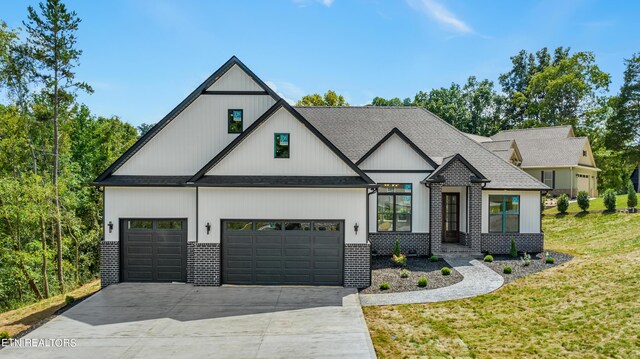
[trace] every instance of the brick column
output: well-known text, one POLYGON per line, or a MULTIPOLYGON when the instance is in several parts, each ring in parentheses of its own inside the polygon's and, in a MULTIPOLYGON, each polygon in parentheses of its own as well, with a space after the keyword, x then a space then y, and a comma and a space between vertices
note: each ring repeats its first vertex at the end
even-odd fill
POLYGON ((194 249, 194 274, 193 283, 197 286, 219 286, 221 283, 220 272, 220 245, 217 243, 196 243, 194 249))
POLYGON ((194 281, 194 272, 195 252, 194 254, 196 242, 192 241, 188 241, 187 244, 187 283, 193 283, 194 281))
POLYGON ((369 287, 370 283, 371 268, 370 266, 371 254, 370 243, 346 243, 344 247, 344 287, 361 288, 369 287))
POLYGON ((442 238, 442 183, 431 183, 430 200, 430 226, 431 248, 431 253, 440 252, 441 248, 442 238))
POLYGON ((481 234, 482 212, 482 188, 480 183, 471 183, 469 186, 469 231, 467 240, 468 244, 474 251, 481 252, 481 234))
POLYGON ((119 283, 119 243, 118 241, 100 241, 100 269, 101 287, 103 288, 111 284, 119 283))

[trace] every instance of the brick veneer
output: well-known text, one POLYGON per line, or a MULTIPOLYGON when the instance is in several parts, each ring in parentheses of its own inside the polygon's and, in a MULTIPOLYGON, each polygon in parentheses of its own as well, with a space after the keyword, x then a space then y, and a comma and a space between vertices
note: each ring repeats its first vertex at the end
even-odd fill
POLYGON ((369 239, 371 243, 371 250, 373 255, 391 255, 396 239, 399 239, 400 246, 403 253, 407 254, 412 251, 418 255, 423 256, 428 255, 430 237, 429 233, 382 233, 369 233, 369 239))
POLYGON ((354 244, 356 243, 346 243, 344 249, 344 287, 361 288, 367 287, 370 285, 371 277, 371 245, 367 243, 354 244))
POLYGON ((221 282, 220 273, 220 245, 217 243, 196 243, 193 250, 194 254, 193 258, 194 258, 193 284, 197 286, 219 286, 221 282))
POLYGON ((193 283, 194 281, 194 274, 195 254, 195 248, 196 242, 192 241, 188 241, 187 244, 187 283, 193 283))
POLYGON ((510 253, 510 246, 511 238, 515 237, 516 249, 520 252, 538 253, 543 251, 544 247, 544 233, 483 233, 481 250, 484 252, 488 252, 494 254, 506 254, 510 253))
POLYGON ((101 287, 103 288, 111 284, 119 283, 120 272, 119 263, 119 241, 100 241, 100 271, 101 287))
POLYGON ((442 235, 442 183, 432 183, 430 186, 430 203, 431 201, 430 212, 431 217, 430 220, 431 246, 431 253, 438 253, 441 251, 442 235))

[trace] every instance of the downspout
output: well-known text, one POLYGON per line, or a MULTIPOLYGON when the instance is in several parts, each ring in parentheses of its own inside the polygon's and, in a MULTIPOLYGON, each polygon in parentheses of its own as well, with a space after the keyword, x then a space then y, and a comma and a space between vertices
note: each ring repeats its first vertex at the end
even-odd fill
POLYGON ((573 194, 574 180, 573 171, 573 167, 570 167, 570 197, 573 198, 573 194))
POLYGON ((198 243, 199 235, 199 187, 196 187, 196 241, 194 242, 198 243))

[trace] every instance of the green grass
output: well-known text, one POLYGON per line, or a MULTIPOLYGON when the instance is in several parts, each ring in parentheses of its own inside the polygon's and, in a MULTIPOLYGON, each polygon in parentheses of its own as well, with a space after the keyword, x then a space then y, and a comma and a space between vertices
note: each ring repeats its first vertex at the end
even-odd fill
POLYGON ((561 217, 545 217, 543 221, 547 249, 572 253, 576 257, 568 263, 516 280, 489 294, 469 299, 429 304, 371 307, 365 307, 364 311, 377 354, 382 358, 423 357, 560 357, 564 358, 605 357, 640 357, 640 214, 613 214, 570 215, 561 217))
MULTIPOLYGON (((602 197, 599 197, 590 201, 590 206, 588 211, 601 211, 606 210, 602 197)), ((627 195, 625 194, 623 195, 618 195, 616 202, 616 209, 627 209, 627 195)), ((569 213, 578 213, 582 211, 578 206, 577 202, 571 202, 567 211, 569 213)), ((544 209, 544 214, 558 214, 557 206, 552 208, 544 209)))

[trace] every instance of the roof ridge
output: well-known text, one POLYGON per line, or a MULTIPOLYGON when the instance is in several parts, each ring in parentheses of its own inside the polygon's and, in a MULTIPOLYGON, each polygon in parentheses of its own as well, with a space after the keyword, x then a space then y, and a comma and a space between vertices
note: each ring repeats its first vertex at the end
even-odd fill
POLYGON ((299 106, 295 105, 294 108, 324 108, 359 109, 365 108, 374 109, 420 109, 423 107, 417 106, 380 106, 368 105, 346 106, 299 106))
POLYGON ((524 128, 514 129, 502 130, 497 133, 510 132, 526 131, 535 130, 549 129, 556 128, 573 128, 572 125, 559 125, 557 126, 548 126, 538 127, 524 128))

